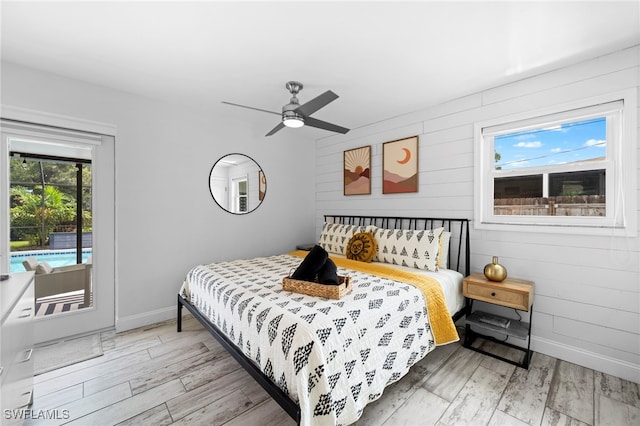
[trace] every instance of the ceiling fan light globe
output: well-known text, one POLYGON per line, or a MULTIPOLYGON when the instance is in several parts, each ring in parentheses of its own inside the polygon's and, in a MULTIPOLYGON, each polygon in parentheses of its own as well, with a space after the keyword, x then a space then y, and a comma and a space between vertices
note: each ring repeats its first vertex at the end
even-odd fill
POLYGON ((304 122, 302 118, 298 117, 285 117, 283 120, 283 124, 288 127, 293 128, 298 128, 304 126, 304 122))

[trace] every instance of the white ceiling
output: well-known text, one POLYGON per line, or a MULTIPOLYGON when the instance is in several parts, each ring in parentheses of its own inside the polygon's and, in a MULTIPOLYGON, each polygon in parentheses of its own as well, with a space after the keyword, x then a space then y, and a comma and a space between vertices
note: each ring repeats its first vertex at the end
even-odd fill
MULTIPOLYGON (((306 86, 298 96, 302 104, 330 88, 341 97, 312 116, 352 129, 426 107, 640 43, 640 1, 522 1, 322 2, 167 2, 52 2, 2 1, 1 59, 88 82, 174 103, 188 104, 212 113, 246 120, 247 125, 263 128, 265 133, 279 121, 276 116, 221 104, 223 100, 278 112, 291 96, 283 86, 290 80, 301 81, 306 86)), ((305 128, 306 136, 323 138, 330 132, 305 128)))

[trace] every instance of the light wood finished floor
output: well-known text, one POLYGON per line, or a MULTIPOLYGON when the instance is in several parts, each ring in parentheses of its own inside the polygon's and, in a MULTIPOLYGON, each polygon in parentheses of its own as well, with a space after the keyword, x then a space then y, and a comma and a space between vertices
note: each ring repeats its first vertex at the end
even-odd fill
MULTIPOLYGON (((102 333, 104 352, 103 356, 35 377, 33 410, 57 410, 60 417, 64 412, 68 419, 60 421, 32 421, 28 424, 38 425, 68 423, 74 425, 290 425, 295 424, 267 394, 192 317, 185 317, 183 333, 175 332, 175 320, 119 334, 112 332, 102 333)), ((638 384, 535 353, 530 370, 525 370, 464 348, 459 343, 438 348, 413 367, 405 377, 388 388, 379 400, 368 406, 357 425, 620 425, 640 425, 640 388, 638 384)))

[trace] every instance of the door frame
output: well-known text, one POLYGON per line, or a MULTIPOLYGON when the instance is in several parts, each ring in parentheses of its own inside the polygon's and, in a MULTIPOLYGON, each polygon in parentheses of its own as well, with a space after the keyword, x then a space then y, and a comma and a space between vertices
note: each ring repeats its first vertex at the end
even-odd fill
MULTIPOLYGON (((100 135, 100 142, 92 146, 93 226, 93 280, 94 303, 92 307, 58 315, 34 320, 35 336, 36 344, 89 333, 101 330, 114 328, 117 311, 116 297, 117 289, 116 259, 115 168, 115 145, 116 127, 112 125, 10 106, 2 105, 1 118, 25 123, 59 128, 61 133, 77 131, 100 135)), ((0 153, 0 169, 2 173, 0 192, 3 201, 0 210, 0 271, 4 272, 9 270, 10 256, 9 233, 10 220, 8 203, 9 189, 9 173, 8 168, 9 146, 3 130, 0 153)), ((7 133, 15 134, 14 129, 7 133)))

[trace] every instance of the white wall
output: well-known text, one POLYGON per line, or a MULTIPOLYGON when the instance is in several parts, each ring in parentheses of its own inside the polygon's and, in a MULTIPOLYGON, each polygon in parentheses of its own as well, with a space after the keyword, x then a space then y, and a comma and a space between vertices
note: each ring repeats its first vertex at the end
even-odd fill
POLYGON ((314 238, 314 176, 307 171, 314 165, 314 142, 303 138, 304 133, 284 132, 268 139, 254 134, 246 123, 215 116, 203 109, 195 111, 30 69, 14 64, 2 62, 2 104, 115 125, 117 129, 116 145, 116 191, 115 200, 116 222, 116 329, 123 330, 174 317, 177 292, 188 269, 198 263, 287 252, 314 238), (208 185, 209 171, 219 157, 234 152, 247 154, 260 164, 265 173, 268 187, 265 200, 256 211, 246 215, 233 215, 222 210, 212 199, 208 185))
MULTIPOLYGON (((328 137, 317 142, 316 191, 316 233, 322 222, 322 215, 326 213, 461 217, 473 218, 474 196, 473 176, 474 150, 473 126, 476 122, 630 88, 638 90, 640 77, 640 48, 636 47, 504 86, 477 93, 437 106, 358 129, 347 134, 328 137), (381 195, 382 143, 411 135, 420 136, 419 194, 381 195), (343 151, 372 144, 372 194, 364 196, 344 196, 342 186, 343 151)), ((493 255, 498 255, 511 276, 535 281, 532 348, 537 351, 638 382, 640 378, 640 240, 637 235, 628 238, 477 230, 471 228, 471 272, 480 272, 493 255)), ((633 199, 636 215, 640 216, 636 194, 633 199)))

